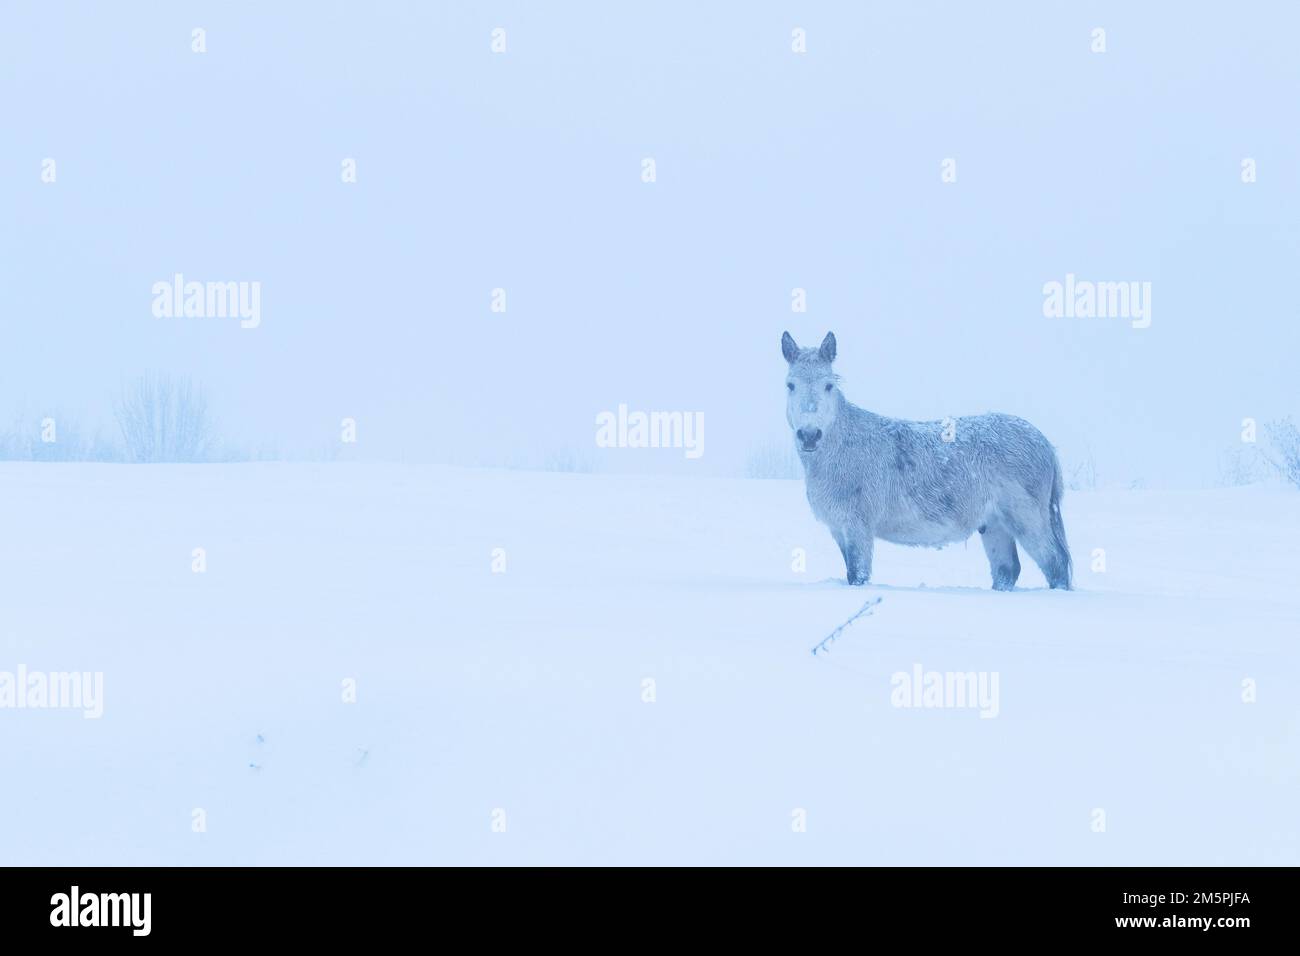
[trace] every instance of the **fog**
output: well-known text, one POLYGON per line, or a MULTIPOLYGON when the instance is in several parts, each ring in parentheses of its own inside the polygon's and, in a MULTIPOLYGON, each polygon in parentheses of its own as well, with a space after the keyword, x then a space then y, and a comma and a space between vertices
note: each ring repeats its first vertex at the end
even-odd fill
POLYGON ((226 438, 313 457, 337 450, 342 418, 356 419, 355 458, 532 465, 559 454, 591 456, 601 469, 735 475, 764 443, 786 442, 781 331, 810 346, 835 331, 845 394, 873 412, 916 419, 1004 410, 1035 422, 1070 465, 1092 457, 1103 483, 1213 484, 1219 454, 1239 444, 1242 422, 1298 414, 1295 266, 1300 247, 1300 63, 1292 50, 1300 14, 1283 4, 1229 16, 1181 3, 1058 5, 798 4, 343 4, 82 6, 71 12, 9 2, 0 16, 0 84, 6 109, 0 164, 0 289, 0 427, 61 411, 111 429, 111 401, 126 380, 155 369, 203 384, 226 438), (620 407, 702 415, 704 452, 596 448, 597 417, 620 407), (153 286, 180 273, 196 282, 260 282, 260 319, 155 317, 153 286), (1044 284, 1067 280, 1151 283, 1149 328, 1122 318, 1045 317, 1044 284), (793 29, 806 30, 806 54, 792 51, 793 29), (206 53, 192 52, 192 29, 205 30, 206 53), (1243 183, 1243 159, 1254 159, 1258 181, 1243 183), (792 311, 793 289, 806 290, 806 312, 792 311), (42 182, 44 160, 56 160, 56 181, 42 182), (1105 53, 1092 52, 1096 27, 1105 28, 1105 53))

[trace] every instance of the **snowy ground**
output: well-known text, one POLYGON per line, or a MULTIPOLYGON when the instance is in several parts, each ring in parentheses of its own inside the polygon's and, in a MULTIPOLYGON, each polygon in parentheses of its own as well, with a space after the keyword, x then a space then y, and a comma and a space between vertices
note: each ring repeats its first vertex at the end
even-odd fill
POLYGON ((320 465, 132 466, 0 464, 0 669, 103 671, 104 717, 95 721, 69 710, 0 710, 0 862, 36 864, 437 863, 1300 864, 1295 808, 1300 804, 1300 588, 1296 588, 1300 493, 1281 490, 1068 493, 1064 510, 1080 588, 1050 593, 1029 561, 1017 593, 992 593, 978 541, 940 551, 878 547, 874 587, 850 589, 829 534, 811 519, 800 483, 550 474, 411 466, 320 465), (1000 713, 891 707, 891 674, 929 670, 997 672, 1000 713), (809 649, 871 596, 884 599, 819 658, 809 649), (207 549, 207 573, 191 572, 193 548, 207 549), (792 549, 807 549, 807 572, 792 572, 792 549), (492 574, 492 549, 505 548, 506 573, 492 574), (1090 571, 1092 549, 1105 548, 1106 572, 1090 571), (342 703, 343 679, 356 680, 357 703, 342 703), (1257 703, 1242 702, 1245 678, 1257 681, 1257 703), (206 811, 207 832, 192 832, 193 809, 206 811), (505 810, 506 833, 492 832, 494 809, 505 810), (806 811, 807 832, 793 832, 794 810, 806 811), (643 679, 654 679, 655 703, 643 703, 643 679))

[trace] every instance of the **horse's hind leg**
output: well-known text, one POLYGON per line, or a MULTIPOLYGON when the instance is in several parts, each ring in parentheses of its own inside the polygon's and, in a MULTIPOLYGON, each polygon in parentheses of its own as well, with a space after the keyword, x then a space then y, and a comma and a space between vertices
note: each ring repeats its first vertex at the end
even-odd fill
POLYGON ((1053 532, 1050 513, 1042 513, 1036 508, 1031 518, 1022 518, 1016 522, 1015 533, 1018 540, 1042 571, 1050 588, 1070 589, 1070 578, 1069 555, 1058 542, 1057 537, 1053 532))
POLYGON ((1011 531, 1001 523, 991 521, 980 528, 981 539, 991 567, 994 590, 1013 590, 1021 569, 1016 547, 1016 540, 1011 531))

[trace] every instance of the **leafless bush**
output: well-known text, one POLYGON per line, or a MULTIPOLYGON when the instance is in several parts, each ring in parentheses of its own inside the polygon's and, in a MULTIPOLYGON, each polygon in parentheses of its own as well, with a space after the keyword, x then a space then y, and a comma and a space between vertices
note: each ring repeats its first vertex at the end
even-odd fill
POLYGON ((1250 484, 1260 481, 1263 476, 1261 466, 1266 463, 1262 458, 1256 446, 1252 444, 1240 444, 1229 449, 1219 456, 1219 469, 1218 484, 1222 487, 1236 487, 1250 484))
POLYGON ((595 460, 592 454, 566 447, 547 452, 543 457, 542 470, 552 472, 575 473, 592 473, 597 470, 595 460))
POLYGON ((198 462, 210 460, 216 449, 216 430, 208 410, 205 395, 187 379, 174 379, 165 375, 145 375, 125 387, 114 408, 114 413, 121 432, 128 460, 136 462, 198 462))
POLYGON ((803 468, 798 459, 791 441, 783 442, 768 442, 755 447, 747 457, 745 468, 745 477, 753 479, 800 479, 804 477, 803 468))
POLYGON ((0 432, 0 461, 8 461, 25 460, 24 452, 27 446, 26 442, 14 431, 0 432))
POLYGON ((88 461, 89 445, 78 422, 68 414, 56 413, 35 421, 29 422, 21 434, 27 445, 26 461, 88 461))
POLYGON ((1288 417, 1265 425, 1265 433, 1269 442, 1269 452, 1263 453, 1265 460, 1287 481, 1300 488, 1300 431, 1292 419, 1288 417))
POLYGON ((77 461, 110 462, 120 459, 119 451, 110 442, 105 440, 99 430, 88 432, 82 428, 77 416, 61 411, 57 411, 39 418, 24 414, 19 415, 11 429, 0 434, 0 460, 51 462, 68 462, 77 461))
POLYGON ((1083 490, 1096 490, 1098 483, 1098 473, 1094 457, 1090 450, 1085 457, 1069 466, 1066 479, 1066 487, 1070 490, 1078 491, 1083 490))

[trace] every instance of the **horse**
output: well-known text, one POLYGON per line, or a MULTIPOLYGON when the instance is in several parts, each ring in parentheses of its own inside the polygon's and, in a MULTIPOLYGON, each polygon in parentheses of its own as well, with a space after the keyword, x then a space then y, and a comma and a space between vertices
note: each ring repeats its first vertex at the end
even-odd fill
POLYGON ((996 590, 1012 591, 1021 571, 1017 543, 1033 558, 1054 590, 1072 588, 1072 563, 1061 514, 1062 476, 1055 449, 1038 429, 1018 416, 996 413, 926 422, 887 418, 849 403, 832 368, 838 350, 835 335, 829 331, 819 348, 800 348, 787 331, 782 336, 782 355, 786 359, 787 417, 805 474, 807 497, 814 516, 828 527, 842 553, 850 586, 870 581, 875 538, 903 545, 940 547, 980 534, 996 590))

